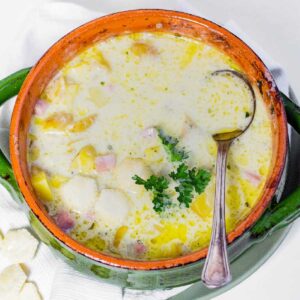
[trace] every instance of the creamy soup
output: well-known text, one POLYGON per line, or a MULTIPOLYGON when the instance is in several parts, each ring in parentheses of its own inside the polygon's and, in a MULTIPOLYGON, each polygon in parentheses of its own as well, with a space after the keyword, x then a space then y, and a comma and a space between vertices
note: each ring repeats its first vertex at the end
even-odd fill
MULTIPOLYGON (((208 245, 211 232, 215 182, 215 167, 217 147, 212 135, 218 132, 244 127, 253 114, 249 90, 242 81, 230 76, 212 76, 213 71, 224 69, 243 71, 239 65, 221 51, 201 41, 165 33, 140 33, 117 36, 98 43, 79 54, 62 68, 50 82, 36 103, 28 137, 28 160, 33 188, 58 226, 76 240, 94 250, 127 258, 147 260, 176 257, 198 250, 208 245)), ((257 100, 254 120, 247 132, 234 141, 230 149, 227 167, 226 216, 227 232, 231 231, 247 216, 258 201, 269 173, 272 154, 272 140, 270 115, 259 93, 255 90, 257 100)))

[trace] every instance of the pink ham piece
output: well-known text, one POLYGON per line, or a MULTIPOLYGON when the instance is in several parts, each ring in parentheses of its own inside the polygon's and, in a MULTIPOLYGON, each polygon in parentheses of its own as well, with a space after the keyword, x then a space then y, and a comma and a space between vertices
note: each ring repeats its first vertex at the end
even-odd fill
POLYGON ((139 240, 137 240, 137 241, 134 245, 134 250, 136 255, 139 256, 143 256, 147 251, 147 249, 145 245, 139 240))
POLYGON ((96 171, 99 172, 111 171, 115 166, 116 164, 116 156, 113 154, 109 154, 105 155, 96 157, 95 163, 96 165, 96 171))
POLYGON ((244 171, 244 174, 247 179, 254 185, 256 186, 260 183, 262 178, 257 174, 253 172, 249 171, 244 171))
POLYGON ((157 136, 157 132, 156 128, 152 127, 150 127, 145 129, 141 132, 141 136, 144 138, 153 138, 157 136))
POLYGON ((44 101, 39 99, 36 103, 34 109, 34 113, 39 116, 44 114, 48 107, 48 104, 44 101))
POLYGON ((68 212, 64 211, 63 212, 59 212, 54 218, 56 222, 56 223, 62 230, 66 232, 74 227, 75 223, 74 221, 68 212))

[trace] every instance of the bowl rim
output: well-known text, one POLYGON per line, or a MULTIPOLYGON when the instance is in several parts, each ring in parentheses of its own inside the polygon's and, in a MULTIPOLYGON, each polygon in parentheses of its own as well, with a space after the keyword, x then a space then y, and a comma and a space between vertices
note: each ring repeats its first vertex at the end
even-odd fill
POLYGON ((138 9, 119 12, 97 18, 78 27, 64 36, 53 45, 48 50, 31 70, 24 83, 18 96, 13 112, 10 131, 10 152, 13 170, 20 189, 29 208, 49 232, 63 244, 77 253, 96 262, 111 266, 128 269, 145 270, 153 270, 166 269, 180 266, 195 262, 203 258, 207 255, 207 247, 189 254, 174 258, 158 260, 144 261, 126 259, 112 256, 89 249, 78 242, 65 233, 48 217, 46 211, 36 202, 37 198, 29 187, 30 183, 25 180, 24 172, 20 155, 20 129, 23 125, 21 121, 22 110, 26 104, 26 99, 30 93, 30 87, 39 75, 44 66, 46 61, 63 45, 77 36, 83 31, 87 30, 97 24, 103 24, 111 19, 120 19, 137 15, 142 15, 149 18, 153 15, 169 18, 174 18, 203 25, 214 31, 220 32, 237 41, 241 47, 254 55, 268 79, 269 86, 273 88, 273 94, 272 98, 276 100, 276 109, 281 113, 276 115, 279 127, 278 161, 274 164, 273 172, 270 176, 270 185, 264 188, 265 193, 260 198, 256 205, 248 216, 244 220, 240 222, 236 228, 227 235, 228 243, 240 236, 260 217, 270 202, 276 190, 284 168, 287 151, 287 126, 285 113, 279 92, 270 72, 255 52, 243 41, 228 30, 217 24, 204 18, 187 13, 178 11, 159 9, 138 9))

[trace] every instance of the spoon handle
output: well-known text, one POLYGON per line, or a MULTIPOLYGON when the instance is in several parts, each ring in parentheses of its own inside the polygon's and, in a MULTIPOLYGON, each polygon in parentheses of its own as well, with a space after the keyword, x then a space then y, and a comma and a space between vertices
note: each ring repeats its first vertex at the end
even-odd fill
POLYGON ((228 262, 226 243, 225 216, 225 188, 226 168, 227 154, 232 140, 226 140, 224 141, 218 141, 218 152, 216 166, 216 184, 214 208, 213 222, 212 235, 208 253, 202 274, 202 282, 209 288, 217 288, 222 286, 231 281, 231 275, 228 262))

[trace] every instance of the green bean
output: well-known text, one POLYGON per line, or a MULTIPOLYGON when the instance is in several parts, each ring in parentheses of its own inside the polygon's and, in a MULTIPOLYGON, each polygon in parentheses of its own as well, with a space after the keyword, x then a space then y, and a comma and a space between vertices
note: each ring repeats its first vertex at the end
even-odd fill
POLYGON ((7 77, 1 80, 0 81, 0 104, 1 106, 4 102, 18 94, 19 91, 24 81, 30 70, 30 68, 26 68, 14 73, 7 77))
MULTIPOLYGON (((14 96, 17 95, 24 81, 30 70, 30 68, 26 68, 19 71, 1 80, 0 81, 0 105, 14 96)), ((15 191, 19 193, 18 185, 15 178, 11 165, 1 150, 0 151, 0 176, 10 184, 15 190, 15 191)))
POLYGON ((289 224, 297 218, 300 214, 300 186, 295 191, 277 204, 267 210, 264 214, 250 230, 252 236, 257 237, 265 234, 271 229, 275 230, 280 228, 289 224))
POLYGON ((17 182, 16 181, 11 165, 6 158, 2 151, 0 149, 0 177, 7 181, 17 192, 19 191, 17 182))
POLYGON ((300 135, 300 107, 297 105, 292 101, 284 94, 281 91, 281 95, 285 109, 287 117, 288 122, 300 135))

